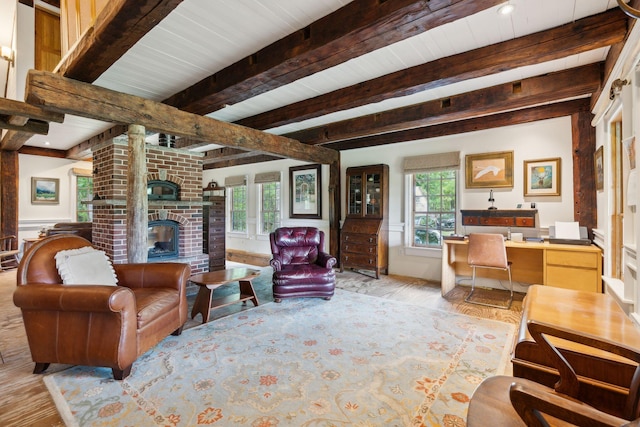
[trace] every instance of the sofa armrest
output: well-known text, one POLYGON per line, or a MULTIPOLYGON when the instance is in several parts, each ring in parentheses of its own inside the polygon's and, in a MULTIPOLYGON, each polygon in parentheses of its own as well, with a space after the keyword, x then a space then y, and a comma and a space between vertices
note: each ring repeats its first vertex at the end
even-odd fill
POLYGON ((319 252, 316 264, 320 265, 326 268, 333 268, 333 267, 337 262, 336 258, 330 254, 325 252, 319 252))
POLYGON ((178 290, 185 290, 191 273, 189 264, 166 262, 168 263, 113 264, 117 276, 119 285, 131 288, 170 288, 178 290))
POLYGON ((118 286, 100 285, 69 285, 29 284, 18 286, 13 295, 14 304, 24 310, 31 310, 75 312, 131 312, 132 316, 136 317, 136 304, 134 294, 130 289, 118 286))

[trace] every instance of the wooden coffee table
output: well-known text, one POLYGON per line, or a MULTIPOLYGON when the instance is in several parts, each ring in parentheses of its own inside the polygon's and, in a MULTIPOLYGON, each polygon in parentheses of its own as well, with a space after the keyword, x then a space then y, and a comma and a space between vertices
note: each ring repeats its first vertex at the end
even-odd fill
POLYGON ((233 268, 194 275, 190 277, 190 281, 200 286, 198 293, 191 312, 192 320, 198 313, 202 314, 203 323, 208 323, 210 311, 213 308, 218 308, 239 302, 246 304, 246 300, 251 300, 255 306, 259 306, 259 302, 252 285, 251 280, 259 276, 261 271, 245 268, 233 268), (213 296, 213 291, 222 286, 234 282, 239 282, 240 293, 214 299, 213 296))

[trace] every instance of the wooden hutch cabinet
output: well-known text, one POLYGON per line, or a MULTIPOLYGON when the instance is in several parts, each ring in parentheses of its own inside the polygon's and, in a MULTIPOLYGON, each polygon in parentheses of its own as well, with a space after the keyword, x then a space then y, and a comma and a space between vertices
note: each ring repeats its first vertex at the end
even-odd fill
POLYGON ((375 277, 379 278, 380 271, 388 275, 388 218, 389 214, 388 197, 388 164, 347 168, 346 176, 347 215, 341 231, 340 260, 341 271, 347 268, 375 271, 375 277))
POLYGON ((225 220, 226 211, 225 206, 225 187, 212 187, 210 186, 203 189, 203 252, 209 254, 209 271, 224 270, 226 265, 225 220))

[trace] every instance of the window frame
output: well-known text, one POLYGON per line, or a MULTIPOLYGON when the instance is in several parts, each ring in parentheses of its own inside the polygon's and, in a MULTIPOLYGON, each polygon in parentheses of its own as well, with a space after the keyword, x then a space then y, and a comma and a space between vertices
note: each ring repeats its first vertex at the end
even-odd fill
POLYGON ((277 221, 274 221, 275 225, 274 230, 282 224, 282 182, 281 181, 276 181, 262 182, 257 184, 257 200, 258 214, 257 235, 265 236, 270 234, 273 230, 264 230, 264 215, 265 211, 263 208, 264 185, 277 184, 277 196, 278 200, 274 204, 277 208, 277 210, 268 212, 277 212, 277 221))
MULTIPOLYGON (((228 231, 230 234, 243 235, 248 235, 248 212, 249 192, 249 188, 245 180, 245 184, 239 185, 227 186, 227 215, 229 219, 228 224, 228 231), (233 215, 235 211, 233 206, 234 198, 234 190, 240 188, 244 188, 244 194, 245 192, 244 200, 244 230, 234 230, 234 220, 233 215)), ((238 212, 242 212, 239 209, 238 212)))
MULTIPOLYGON (((455 206, 453 211, 439 211, 437 212, 453 213, 454 217, 454 224, 453 231, 447 230, 452 234, 458 230, 460 194, 460 170, 456 167, 451 167, 438 171, 434 170, 414 171, 405 174, 405 225, 404 229, 405 243, 404 254, 409 255, 432 257, 440 257, 442 248, 442 239, 439 245, 425 245, 416 246, 413 241, 414 231, 414 218, 415 214, 414 205, 415 201, 414 194, 414 176, 417 174, 450 171, 454 173, 455 181, 455 206)), ((442 233, 442 228, 437 229, 442 233)))

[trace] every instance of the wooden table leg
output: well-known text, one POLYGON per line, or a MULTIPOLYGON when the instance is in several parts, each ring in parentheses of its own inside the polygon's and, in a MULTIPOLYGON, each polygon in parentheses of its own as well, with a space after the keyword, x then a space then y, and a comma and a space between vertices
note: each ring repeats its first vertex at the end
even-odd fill
POLYGON ((251 280, 240 280, 239 283, 241 298, 245 296, 251 296, 250 300, 253 302, 254 306, 258 306, 259 302, 252 285, 251 280))
POLYGON ((202 314, 203 323, 207 323, 209 319, 210 310, 211 310, 212 297, 213 291, 206 286, 200 286, 192 309, 191 316, 192 320, 198 313, 202 314))

